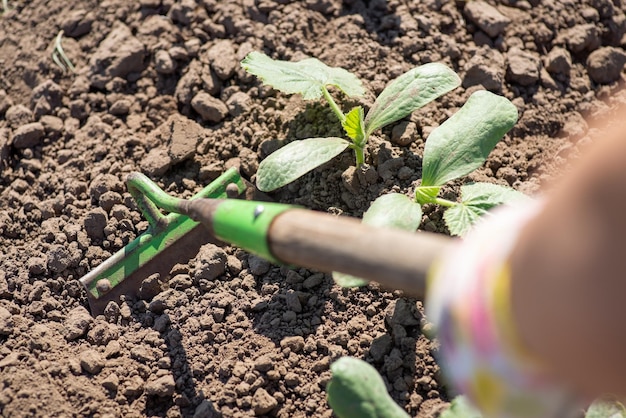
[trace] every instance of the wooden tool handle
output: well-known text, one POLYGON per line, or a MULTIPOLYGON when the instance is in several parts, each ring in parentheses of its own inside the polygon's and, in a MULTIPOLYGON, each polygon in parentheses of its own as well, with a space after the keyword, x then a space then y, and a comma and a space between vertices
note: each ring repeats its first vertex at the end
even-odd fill
POLYGON ((377 282, 389 289, 401 289, 413 296, 423 298, 426 286, 426 277, 429 269, 436 259, 452 241, 449 237, 425 232, 410 233, 405 231, 372 227, 353 219, 304 210, 294 209, 280 214, 273 220, 268 233, 268 239, 270 250, 276 258, 286 263, 301 266, 326 272, 338 271, 377 282))

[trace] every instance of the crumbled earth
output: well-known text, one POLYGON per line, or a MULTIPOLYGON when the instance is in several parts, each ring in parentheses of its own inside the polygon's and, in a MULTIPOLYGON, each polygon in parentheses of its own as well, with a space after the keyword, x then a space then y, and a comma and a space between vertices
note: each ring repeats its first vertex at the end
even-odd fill
MULTIPOLYGON (((124 184, 127 174, 141 170, 170 193, 187 198, 231 166, 253 181, 260 160, 289 140, 343 134, 331 110, 324 104, 277 93, 243 71, 238 63, 249 51, 260 50, 277 59, 296 60, 311 56, 356 73, 370 92, 361 104, 369 106, 389 81, 417 65, 439 60, 457 70, 463 86, 373 136, 368 146, 367 170, 355 170, 349 152, 271 195, 273 199, 338 214, 360 217, 374 198, 391 191, 410 193, 420 179, 422 150, 429 133, 460 107, 474 90, 487 89, 510 98, 520 111, 520 121, 496 148, 485 165, 464 181, 490 181, 535 194, 592 144, 588 120, 604 115, 624 100, 626 8, 619 0, 538 1, 518 0, 457 2, 450 0, 248 0, 32 1, 10 0, 0 19, 0 288, 0 416, 182 417, 332 416, 324 397, 331 362, 344 354, 361 358, 378 368, 393 398, 413 417, 438 417, 450 398, 433 356, 438 346, 422 333, 429 326, 420 302, 370 285, 363 290, 340 290, 326 273, 276 266, 233 247, 204 246, 197 256, 185 254, 167 277, 148 277, 138 298, 110 304, 102 316, 92 317, 79 279, 148 228, 124 184), (64 30, 63 47, 77 71, 65 71, 52 60, 53 42, 59 30, 64 30)), ((439 209, 427 208, 422 225, 425 230, 446 232, 439 209)), ((459 182, 446 189, 447 198, 455 199, 459 182)), ((337 95, 344 109, 356 103, 337 95)))

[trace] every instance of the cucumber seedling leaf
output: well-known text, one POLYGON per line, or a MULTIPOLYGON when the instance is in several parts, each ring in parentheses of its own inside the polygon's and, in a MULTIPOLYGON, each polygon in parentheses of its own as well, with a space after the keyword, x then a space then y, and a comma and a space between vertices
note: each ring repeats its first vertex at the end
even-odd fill
POLYGON ((481 414, 474 408, 464 396, 457 396, 451 403, 449 408, 440 415, 440 418, 482 418, 481 414))
POLYGON ((362 145, 364 141, 365 137, 365 131, 363 123, 364 112, 363 111, 363 107, 359 106, 354 108, 346 115, 342 125, 347 136, 352 139, 354 143, 358 145, 362 145))
POLYGON ((330 365, 332 376, 326 388, 328 402, 337 418, 409 418, 408 414, 397 404, 393 400, 387 392, 384 381, 374 367, 364 361, 350 357, 342 357, 330 365))
POLYGON ((458 75, 451 69, 441 63, 429 63, 410 70, 391 82, 377 98, 369 111, 365 120, 366 137, 377 129, 399 120, 460 85, 461 81, 458 75))
POLYGON ((349 146, 349 142, 341 138, 335 137, 313 138, 291 142, 268 156, 258 166, 256 183, 259 190, 266 192, 275 190, 295 180, 315 168, 337 156, 349 146))
MULTIPOLYGON (((422 211, 421 206, 413 201, 408 197, 402 194, 394 193, 389 193, 381 196, 374 201, 363 216, 362 223, 372 226, 405 230, 411 232, 417 230, 422 220, 422 211)), ((350 275, 333 271, 333 278, 337 284, 343 287, 358 287, 366 285, 369 281, 350 275)))
POLYGON ((465 235, 478 220, 481 217, 486 215, 490 209, 503 204, 511 204, 530 199, 530 198, 522 193, 510 188, 489 183, 476 183, 461 186, 461 202, 447 209, 444 213, 443 217, 451 234, 461 236, 465 235))
POLYGON ((586 410, 585 418, 626 418, 626 409, 622 403, 616 401, 602 400, 595 400, 591 405, 587 411, 586 410))
POLYGON ((484 90, 473 93, 461 109, 433 131, 427 139, 423 157, 422 186, 440 186, 450 181, 468 174, 482 165, 499 140, 511 129, 516 122, 518 117, 517 108, 506 98, 484 90))
POLYGON ((331 85, 337 87, 350 97, 359 97, 364 95, 365 91, 360 80, 353 74, 344 69, 336 67, 330 67, 315 58, 309 58, 296 62, 275 60, 260 52, 252 51, 242 60, 241 65, 246 71, 258 77, 266 84, 287 94, 300 93, 306 101, 320 98, 323 93, 323 87, 331 85))

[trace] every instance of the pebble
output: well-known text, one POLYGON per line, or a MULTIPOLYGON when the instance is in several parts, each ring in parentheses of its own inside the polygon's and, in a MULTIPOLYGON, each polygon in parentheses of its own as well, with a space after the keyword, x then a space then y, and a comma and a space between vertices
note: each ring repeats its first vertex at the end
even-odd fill
POLYGON ((5 307, 0 307, 0 334, 5 336, 9 335, 13 332, 14 322, 11 314, 5 307))
POLYGON ((71 341, 75 340, 86 335, 90 326, 93 321, 93 319, 89 312, 84 307, 80 306, 73 309, 68 313, 67 318, 64 324, 66 332, 65 336, 66 340, 71 341))
POLYGON ((112 373, 104 379, 101 384, 104 388, 109 390, 113 392, 117 392, 119 385, 119 378, 116 373, 112 373))
POLYGON ((372 357, 375 361, 381 361, 384 357, 391 350, 392 344, 392 337, 388 334, 383 334, 373 340, 370 346, 369 352, 372 357))
POLYGON ((263 415, 268 413, 278 405, 278 401, 272 396, 263 388, 258 388, 255 392, 252 399, 252 407, 256 416, 263 415))
POLYGON ((158 73, 165 74, 172 74, 176 69, 176 64, 168 52, 164 50, 160 50, 155 53, 154 61, 155 59, 155 68, 158 73))
POLYGON ((302 312, 302 306, 299 298, 297 294, 298 293, 296 293, 292 291, 288 291, 285 296, 285 303, 288 310, 298 313, 302 312))
POLYGON ((46 262, 48 269, 54 273, 61 273, 69 267, 71 263, 71 255, 69 251, 65 246, 61 245, 57 245, 52 248, 47 254, 47 260, 46 262))
POLYGON ((483 1, 470 1, 466 3, 464 10, 469 19, 492 38, 501 34, 510 22, 510 19, 503 15, 494 7, 483 1))
POLYGON ((605 84, 613 82, 619 79, 625 63, 626 63, 626 54, 622 49, 614 47, 603 47, 591 53, 587 59, 587 70, 591 79, 596 83, 605 84))
POLYGON ((146 383, 145 388, 146 394, 149 395, 161 397, 168 397, 173 395, 175 390, 175 382, 173 377, 171 374, 167 374, 167 375, 160 377, 155 380, 150 380, 146 383))
POLYGON ((33 122, 34 116, 30 109, 25 106, 20 104, 21 105, 15 105, 8 108, 5 113, 5 119, 8 123, 9 127, 16 128, 29 123, 33 122))
POLYGON ((251 104, 251 99, 249 95, 243 92, 236 92, 231 96, 227 99, 225 103, 231 116, 235 117, 248 112, 250 108, 251 104))
POLYGON ((320 285, 323 281, 324 277, 324 273, 318 273, 312 275, 306 279, 305 279, 303 283, 303 287, 307 289, 311 289, 316 287, 320 285))
POLYGON ((305 342, 303 336, 291 336, 281 339, 280 344, 281 348, 289 348, 292 352, 297 353, 301 351, 304 347, 305 342))
POLYGON ((104 209, 99 207, 88 212, 84 219, 83 223, 87 234, 90 238, 96 240, 104 238, 104 229, 108 223, 107 214, 104 209))
POLYGON ((261 355, 261 356, 257 358, 254 362, 254 369, 259 371, 262 372, 266 372, 273 368, 273 362, 270 356, 268 355, 261 355))
POLYGON ((385 317, 386 321, 389 325, 414 326, 419 325, 421 316, 417 310, 414 301, 413 303, 406 299, 401 298, 389 304, 385 311, 385 317))
POLYGON ((130 100, 124 99, 121 99, 117 100, 110 106, 109 111, 112 115, 119 116, 123 116, 128 114, 130 110, 131 104, 130 100))
POLYGON ((390 140, 393 143, 399 146, 407 146, 413 142, 419 136, 416 124, 412 122, 408 121, 404 121, 399 123, 393 127, 390 140))
POLYGON ((510 81, 525 86, 529 86, 535 84, 539 79, 539 71, 540 61, 537 55, 530 52, 524 51, 518 48, 513 48, 507 52, 507 58, 508 62, 506 78, 510 81))
POLYGON ((234 74, 239 65, 235 49, 231 40, 220 40, 208 50, 207 57, 212 69, 213 69, 218 77, 222 80, 227 80, 234 74))
POLYGON ((33 147, 40 144, 45 134, 45 130, 43 125, 39 122, 33 122, 21 126, 15 130, 13 137, 13 146, 18 149, 29 148, 33 147))
POLYGON ((213 244, 207 244, 201 247, 195 259, 194 266, 192 273, 195 280, 205 279, 211 281, 223 275, 226 270, 227 255, 221 248, 213 244))
POLYGON ((248 267, 251 274, 256 275, 262 275, 266 273, 270 270, 271 263, 265 259, 261 257, 250 255, 248 258, 248 267))
POLYGON ((105 364, 103 359, 101 355, 96 351, 92 349, 81 352, 79 356, 80 366, 84 371, 92 375, 97 374, 103 369, 105 364))
POLYGON ((554 47, 548 54, 545 61, 545 66, 547 70, 551 73, 556 74, 562 74, 569 75, 572 65, 572 61, 571 54, 566 49, 559 47, 554 47))
POLYGON ((500 92, 502 88, 502 84, 505 77, 505 58, 500 52, 494 49, 486 47, 481 47, 470 59, 464 67, 465 73, 463 80, 463 87, 467 88, 472 86, 481 85, 486 89, 495 92, 500 92))
POLYGON ((218 418, 222 416, 222 414, 216 410, 214 406, 210 400, 204 399, 196 408, 194 412, 193 418, 218 418))
POLYGON ((220 100, 205 92, 201 91, 194 96, 191 101, 191 106, 201 117, 204 121, 216 123, 221 122, 229 113, 228 107, 220 100))

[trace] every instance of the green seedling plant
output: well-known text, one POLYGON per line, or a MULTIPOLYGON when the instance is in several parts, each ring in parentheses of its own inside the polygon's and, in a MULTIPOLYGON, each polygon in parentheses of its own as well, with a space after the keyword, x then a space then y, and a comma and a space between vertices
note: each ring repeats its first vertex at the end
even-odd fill
POLYGON ((286 94, 301 94, 304 100, 317 100, 324 97, 339 121, 349 139, 336 137, 312 138, 292 142, 271 154, 261 162, 257 171, 257 188, 266 192, 277 189, 290 183, 317 167, 329 161, 349 148, 354 151, 356 166, 360 168, 365 162, 365 151, 370 135, 375 131, 399 120, 460 85, 460 79, 454 71, 441 63, 430 63, 414 68, 390 82, 377 98, 366 115, 362 106, 353 107, 348 113, 344 114, 331 95, 328 87, 336 87, 348 97, 363 97, 365 91, 360 80, 353 74, 342 68, 330 67, 315 58, 309 58, 296 62, 275 60, 257 51, 248 54, 240 64, 246 71, 258 77, 266 84, 286 94))
MULTIPOLYGON (((516 107, 507 99, 487 91, 482 90, 473 93, 460 110, 433 131, 428 137, 425 145, 422 164, 422 179, 412 198, 403 194, 393 193, 384 195, 375 200, 364 214, 363 222, 372 226, 397 228, 409 231, 416 231, 422 220, 422 207, 427 204, 436 204, 446 208, 443 218, 451 234, 461 236, 467 233, 480 217, 488 215, 488 211, 498 205, 511 204, 528 199, 527 196, 511 188, 489 183, 474 183, 461 186, 460 201, 453 201, 441 198, 438 195, 445 184, 465 176, 483 165, 491 151, 516 122, 518 115, 516 107)), ((345 287, 356 287, 366 285, 368 281, 340 273, 334 273, 333 277, 338 284, 345 287)))
MULTIPOLYGON (((383 380, 374 367, 364 361, 351 357, 341 357, 330 365, 332 376, 326 388, 327 401, 337 418, 409 418, 408 414, 391 398, 387 391, 383 380)), ((626 408, 619 402, 611 400, 600 399, 593 402, 585 413, 585 418, 626 418, 626 408)), ((439 418, 482 418, 482 416, 463 395, 454 398, 447 409, 440 414, 439 418)))
POLYGON ((75 73, 75 67, 65 53, 62 44, 62 38, 64 33, 62 29, 55 38, 54 44, 54 48, 52 54, 52 59, 61 69, 65 74, 68 70, 75 73))

